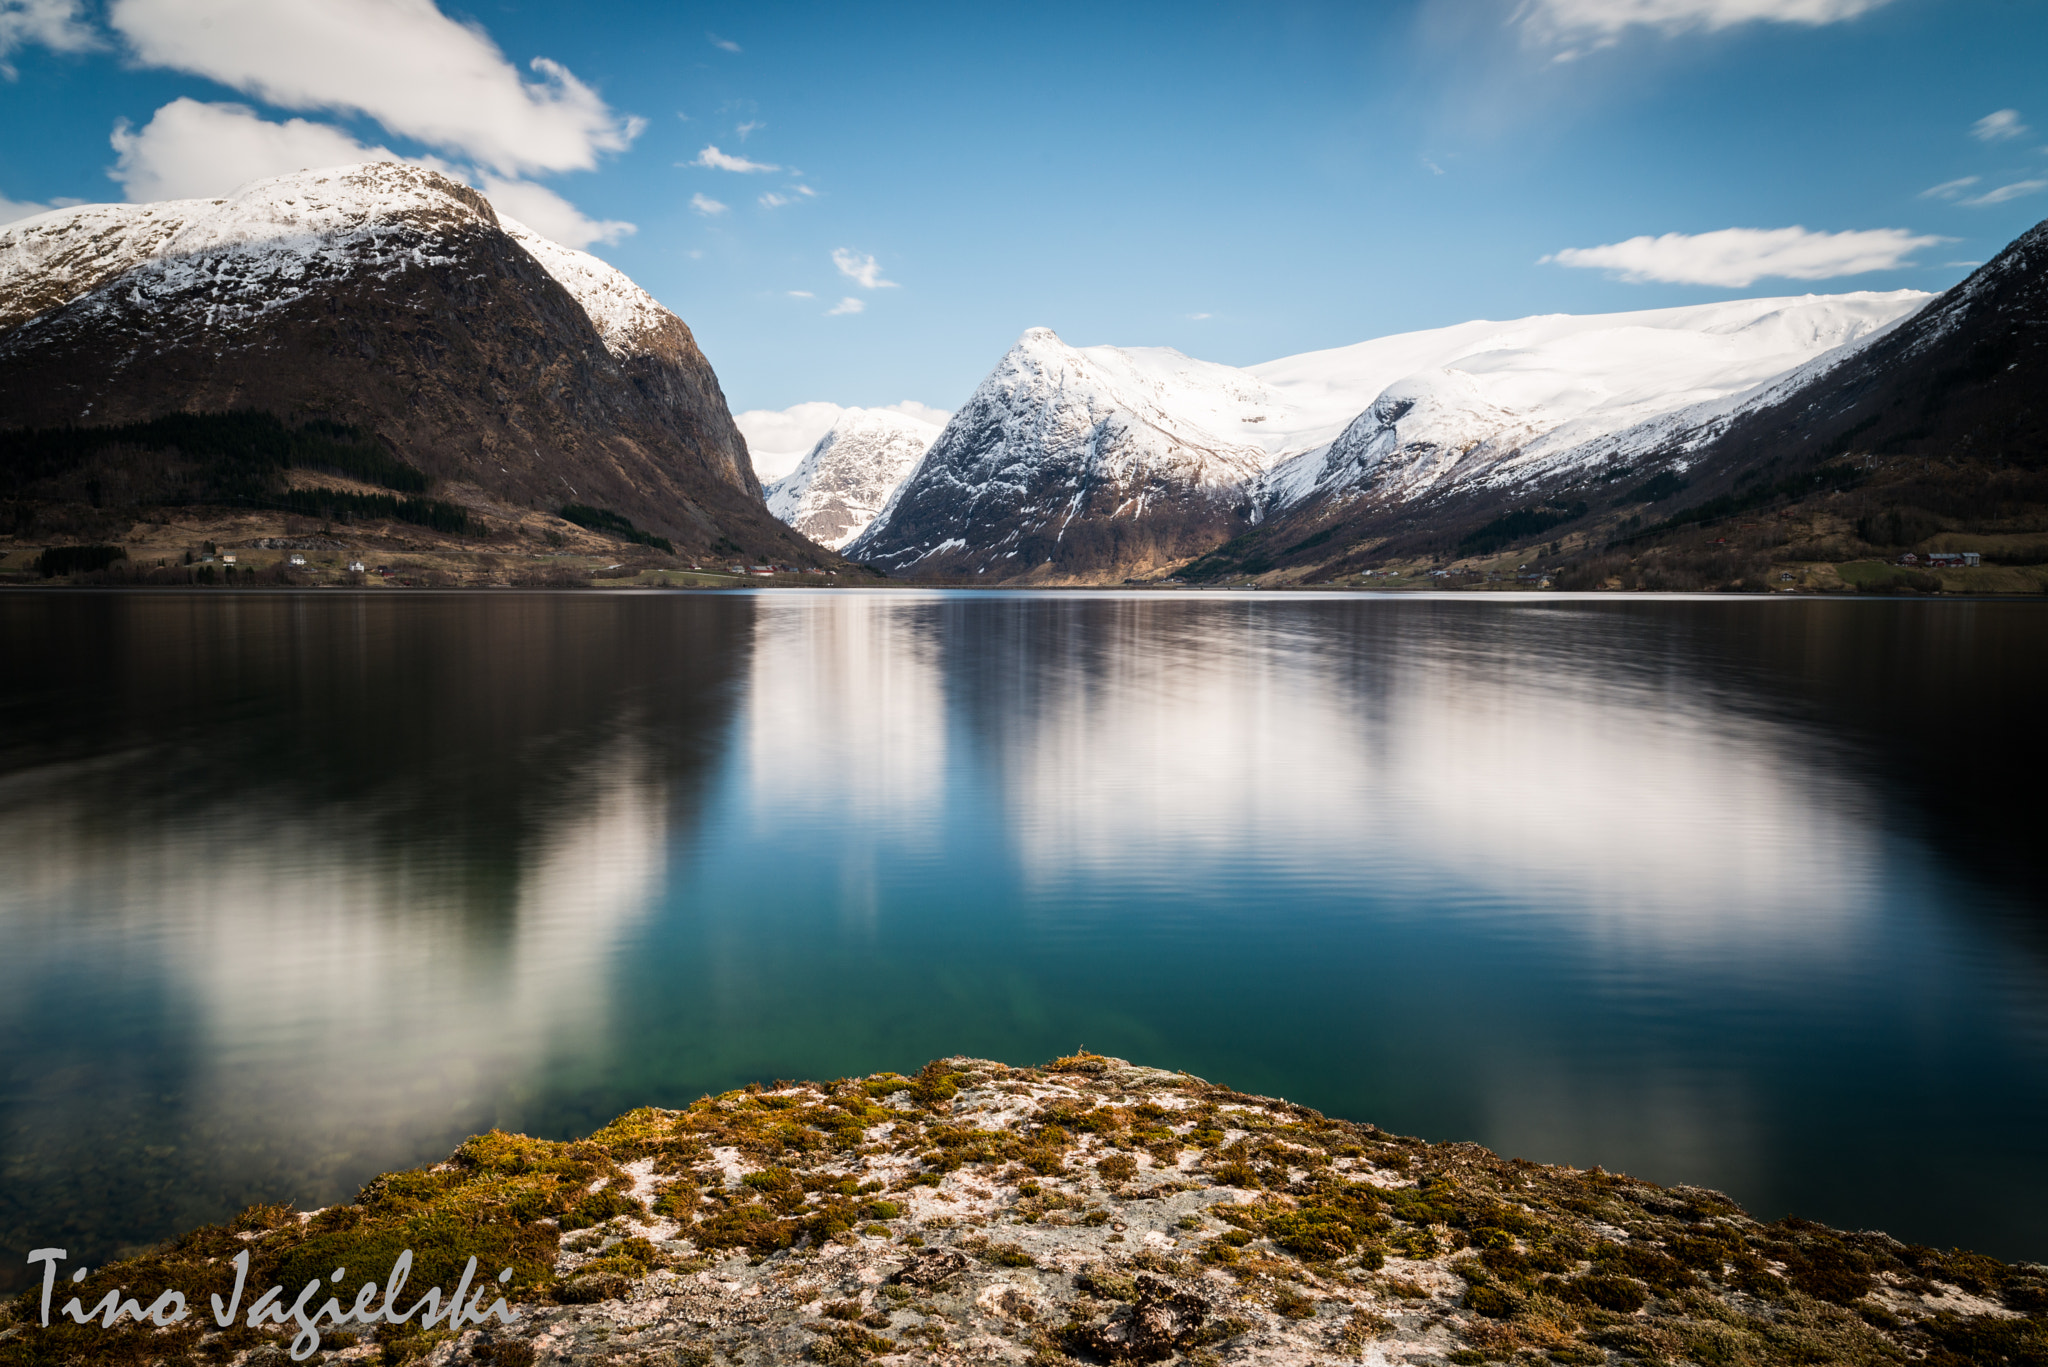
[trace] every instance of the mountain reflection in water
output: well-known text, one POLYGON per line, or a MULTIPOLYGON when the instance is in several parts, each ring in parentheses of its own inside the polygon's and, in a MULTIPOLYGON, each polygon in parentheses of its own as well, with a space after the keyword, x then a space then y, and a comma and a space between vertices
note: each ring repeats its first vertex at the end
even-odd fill
POLYGON ((2031 700, 2048 640, 2033 604, 886 593, 0 596, 0 628, 19 667, 0 683, 0 1217, 6 1278, 37 1243, 105 1253, 263 1200, 338 1201, 373 1172, 434 1159, 486 1125, 570 1135, 639 1103, 678 1103, 753 1079, 904 1069, 953 1051, 1031 1062, 1083 1044, 1434 1138, 1724 1188, 1753 1207, 2038 1259, 2048 1202, 2048 1035, 2037 842, 2044 800, 1999 776, 2042 772, 2031 700))

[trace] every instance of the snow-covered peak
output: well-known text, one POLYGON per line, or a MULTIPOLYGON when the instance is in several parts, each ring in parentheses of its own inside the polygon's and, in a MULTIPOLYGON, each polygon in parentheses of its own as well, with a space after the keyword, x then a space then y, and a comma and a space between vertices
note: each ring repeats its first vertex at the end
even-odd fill
POLYGON ((674 315, 615 267, 588 253, 565 247, 501 213, 497 215, 500 226, 547 270, 583 307, 610 352, 623 358, 642 353, 647 339, 661 330, 674 315))
POLYGON ((402 227, 428 232, 496 219, 482 196, 431 170, 400 163, 374 163, 300 172, 251 181, 225 198, 177 200, 145 204, 94 204, 55 210, 0 227, 0 329, 10 328, 145 264, 217 257, 226 252, 267 259, 290 271, 290 262, 314 255, 334 239, 402 227))
POLYGON ((1922 306, 1930 296, 1913 291, 1749 300, 1612 315, 1551 315, 1502 323, 1478 322, 1296 357, 1253 368, 1277 389, 1308 395, 1335 411, 1347 386, 1406 370, 1329 442, 1281 464, 1267 480, 1266 493, 1282 507, 1316 494, 1345 496, 1371 485, 1381 497, 1404 498, 1449 481, 1521 479, 1608 457, 1616 433, 1647 431, 1672 415, 1728 411, 1793 370, 1870 341, 1922 306))
POLYGON ((234 275, 288 294, 309 269, 332 271, 346 252, 359 262, 383 263, 389 255, 383 240, 401 228, 431 239, 450 230, 479 226, 502 228, 580 303, 613 355, 633 356, 674 317, 622 273, 597 258, 561 245, 496 212, 481 194, 433 170, 405 163, 379 162, 296 172, 252 181, 223 198, 80 206, 52 211, 0 227, 0 331, 18 324, 148 265, 182 276, 181 264, 239 258, 234 275))
POLYGON ((1271 406, 1263 385, 1240 369, 1190 358, 1170 348, 1071 347, 1046 327, 1027 330, 980 386, 968 407, 995 405, 1023 415, 1045 401, 1060 411, 1062 424, 1085 429, 1114 418, 1151 436, 1126 448, 1127 464, 1184 465, 1200 484, 1228 483, 1265 464, 1265 453, 1254 426, 1271 406), (1181 448, 1217 459, 1177 460, 1170 453, 1181 448))
POLYGON ((770 513, 822 545, 837 549, 849 543, 874 521, 898 486, 909 475, 943 428, 896 410, 855 408, 846 409, 792 471, 765 490, 770 513))
POLYGON ((1741 392, 1835 347, 1858 339, 1917 309, 1932 296, 1917 291, 1767 298, 1601 315, 1543 315, 1502 322, 1478 320, 1438 329, 1388 336, 1350 346, 1287 357, 1248 368, 1291 414, 1281 452, 1313 448, 1336 438, 1387 386, 1418 372, 1454 369, 1472 377, 1486 401, 1551 426, 1578 419, 1597 419, 1599 430, 1614 430, 1658 412, 1741 392))

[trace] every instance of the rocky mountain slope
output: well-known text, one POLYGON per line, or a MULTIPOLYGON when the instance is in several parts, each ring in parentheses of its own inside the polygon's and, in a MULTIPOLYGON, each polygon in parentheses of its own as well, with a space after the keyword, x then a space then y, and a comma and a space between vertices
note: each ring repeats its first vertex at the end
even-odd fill
POLYGON ((874 525, 847 547, 847 554, 897 573, 1046 578, 1104 578, 1169 563, 1232 535, 1250 515, 1245 493, 1267 462, 1264 447, 1229 424, 1264 401, 1263 387, 1237 370, 1192 360, 1167 349, 1072 348, 1045 328, 1025 334, 957 412, 874 525))
MULTIPOLYGON (((294 424, 314 418, 372 432, 398 460, 427 473, 437 495, 481 510, 583 505, 607 510, 675 541, 679 549, 743 548, 760 557, 819 560, 820 552, 771 518, 715 375, 684 324, 612 267, 502 219, 477 192, 423 168, 384 163, 297 173, 252 183, 225 199, 59 209, 0 229, 0 413, 11 428, 133 423, 169 414, 261 409, 294 424)), ((27 501, 54 495, 32 486, 9 491, 27 501)))
POLYGON ((890 410, 851 408, 842 414, 789 474, 774 482, 766 491, 768 509, 778 518, 821 545, 838 550, 867 529, 942 430, 939 425, 890 410))
MULTIPOLYGON (((1673 411, 1691 413, 1696 421, 1819 357, 1843 355, 1868 342, 1926 303, 1925 293, 1901 291, 1751 300, 1617 315, 1552 316, 1446 330, 1442 351, 1386 384, 1331 443, 1279 463, 1266 483, 1267 505, 1275 513, 1317 501, 1409 502, 1440 487, 1529 483, 1593 464, 1611 455, 1618 432, 1641 434, 1673 411)), ((1343 372, 1344 351, 1257 367, 1270 377, 1276 370, 1343 372)))
POLYGON ((917 1073, 742 1089, 674 1111, 643 1107, 579 1142, 550 1142, 494 1132, 468 1140, 444 1164, 374 1179, 350 1206, 311 1212, 265 1206, 74 1282, 57 1267, 48 1328, 34 1289, 0 1313, 0 1367, 89 1357, 98 1362, 272 1362, 293 1339, 338 1361, 453 1363, 1020 1363, 1457 1363, 1969 1364, 2039 1362, 2048 1352, 2048 1269, 1787 1219, 1766 1225, 1717 1192, 1502 1158, 1472 1143, 1428 1143, 1174 1073, 1081 1053, 1034 1069, 952 1057, 917 1073), (248 1255, 245 1308, 273 1286, 336 1296, 316 1326, 215 1328, 205 1297, 232 1293, 234 1255, 248 1255), (140 1308, 176 1289, 198 1313, 167 1327, 73 1323, 63 1305, 93 1306, 116 1288, 140 1308), (406 1247, 414 1255, 404 1292, 368 1290, 406 1247), (433 1323, 392 1323, 434 1286, 433 1323))
POLYGON ((1701 414, 1636 444, 1634 450, 1657 449, 1703 471, 1734 471, 1752 464, 1793 464, 1852 448, 1906 455, 1958 455, 2037 468, 2048 460, 2048 271, 2048 223, 2043 221, 1934 302, 1852 352, 1803 368, 1731 412, 1701 414))
POLYGON ((1319 521, 1355 504, 1394 507, 1452 490, 1512 488, 1611 460, 1613 436, 1680 409, 1699 420, 1801 365, 1862 346, 1921 306, 1929 296, 1904 291, 1764 299, 1612 315, 1551 315, 1502 323, 1481 321, 1295 356, 1241 370, 1193 360, 1167 349, 1069 348, 1044 329, 1029 333, 985 381, 887 511, 849 552, 900 572, 1106 579, 1171 564, 1277 518, 1319 521))
MULTIPOLYGON (((2041 404, 2048 366, 2048 222, 2033 228, 1955 288, 1745 391, 1692 403, 1583 441, 1558 457, 1554 438, 1530 445, 1522 456, 1473 467, 1478 449, 1461 457, 1480 477, 1421 484, 1405 497, 1371 496, 1280 505, 1263 525, 1189 568, 1197 579, 1272 574, 1325 580, 1392 560, 1444 560, 1523 547, 1517 558, 1576 586, 1702 587, 1801 578, 1797 564, 1883 558, 1946 536, 1991 537, 1981 545, 2009 564, 2036 564, 2035 544, 2048 529, 2048 417, 2041 404)), ((1325 455, 1326 463, 1366 433, 1364 419, 1325 455)), ((1846 587, 1829 573, 1821 586, 1846 587)))

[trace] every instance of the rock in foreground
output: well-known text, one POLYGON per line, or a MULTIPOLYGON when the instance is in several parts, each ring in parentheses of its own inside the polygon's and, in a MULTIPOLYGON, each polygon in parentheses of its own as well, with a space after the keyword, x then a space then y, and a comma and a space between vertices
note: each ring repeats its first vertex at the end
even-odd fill
POLYGON ((517 1324, 451 1332, 385 1325, 359 1339, 328 1331, 321 1353, 335 1361, 631 1364, 1188 1362, 1298 1364, 1340 1362, 2040 1363, 2048 1360, 2048 1268, 1904 1245, 1878 1233, 1843 1234, 1799 1219, 1760 1225, 1719 1193, 1501 1158, 1473 1144, 1433 1145, 1178 1075, 1083 1053, 1036 1069, 961 1058, 936 1061, 917 1075, 747 1088, 676 1111, 639 1109, 585 1140, 553 1143, 493 1132, 467 1141, 445 1164, 373 1180, 351 1206, 309 1213, 262 1207, 72 1286, 87 1306, 116 1286, 145 1303, 162 1287, 181 1288, 199 1313, 174 1328, 37 1327, 37 1293, 18 1298, 0 1335, 0 1362, 283 1362, 286 1330, 215 1329, 205 1297, 232 1284, 227 1258, 251 1250, 250 1298, 273 1284, 294 1290, 345 1265, 340 1301, 414 1249, 413 1291, 455 1285, 467 1255, 480 1259, 479 1285, 508 1265, 517 1324))

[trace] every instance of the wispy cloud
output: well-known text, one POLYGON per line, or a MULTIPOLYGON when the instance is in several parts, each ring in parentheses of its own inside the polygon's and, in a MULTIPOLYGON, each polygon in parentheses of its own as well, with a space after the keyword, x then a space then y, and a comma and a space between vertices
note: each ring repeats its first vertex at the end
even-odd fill
POLYGON ((2048 189, 2048 179, 2029 179, 2008 184, 1961 201, 1965 206, 1978 207, 1997 205, 2048 189))
POLYGON ((1953 200, 1959 198, 1964 190, 1980 181, 1980 177, 1972 175, 1959 178, 1929 188, 1919 193, 1919 197, 1925 199, 1953 200))
POLYGON ((879 264, 874 256, 855 252, 846 248, 835 248, 831 254, 834 264, 842 275, 853 280, 865 289, 894 288, 898 283, 881 278, 879 264))
POLYGON ((690 202, 691 206, 696 213, 707 217, 714 216, 728 212, 729 206, 699 192, 692 195, 690 202))
POLYGON ((1208 320, 1214 316, 1208 312, 1197 312, 1187 315, 1188 321, 1197 321, 1208 320))
POLYGON ((10 81, 17 79, 16 69, 6 59, 18 47, 34 44, 58 51, 86 51, 102 46, 104 41, 86 22, 83 0, 0 0, 0 78, 10 81))
POLYGON ((758 202, 764 207, 773 209, 797 202, 794 198, 775 192, 767 192, 758 197, 758 202))
POLYGON ((1618 243, 1585 248, 1568 248, 1540 259, 1542 263, 1606 270, 1618 279, 1633 283, 1658 282, 1741 288, 1767 277, 1816 280, 1905 267, 1912 252, 1948 239, 1913 234, 1903 229, 1880 229, 1826 233, 1795 226, 1776 230, 1732 228, 1694 235, 1671 233, 1656 237, 1641 236, 1618 243))
POLYGON ((548 238, 571 247, 584 248, 596 243, 611 245, 638 231, 634 223, 623 221, 591 219, 553 190, 532 182, 485 177, 480 187, 498 210, 548 238))
POLYGON ((1560 48, 1556 60, 1569 60, 1591 50, 1612 46, 1631 29, 1644 29, 1668 36, 1697 31, 1711 32, 1759 21, 1816 26, 1849 20, 1887 4, 1890 0, 1524 0, 1510 21, 1521 26, 1526 37, 1542 45, 1560 48))
POLYGON ((2003 109, 1994 112, 1977 121, 1972 127, 1971 135, 1981 141, 1994 142, 2019 137, 2031 130, 2022 122, 2016 109, 2003 109))
POLYGON ((757 131, 767 126, 764 121, 755 120, 741 123, 737 127, 736 132, 743 142, 753 131, 757 131))
POLYGON ((54 206, 47 203, 24 201, 13 201, 0 194, 0 226, 8 223, 50 211, 54 206))
POLYGON ((815 298, 815 293, 805 290, 790 290, 785 293, 790 297, 806 299, 815 298))
POLYGON ((689 165, 742 173, 766 173, 782 170, 777 165, 753 161, 745 157, 726 154, 714 145, 707 145, 689 165))
POLYGON ((714 46, 724 51, 736 54, 742 52, 741 46, 736 42, 721 37, 714 33, 707 32, 707 40, 714 46))
POLYGON ((1439 176, 1446 174, 1443 168, 1435 161, 1428 157, 1423 157, 1420 164, 1433 174, 1439 176))
POLYGON ((858 314, 864 311, 866 306, 864 301, 856 297, 843 297, 843 298, 827 312, 827 316, 834 316, 858 314))

